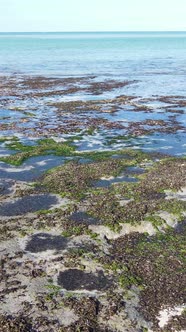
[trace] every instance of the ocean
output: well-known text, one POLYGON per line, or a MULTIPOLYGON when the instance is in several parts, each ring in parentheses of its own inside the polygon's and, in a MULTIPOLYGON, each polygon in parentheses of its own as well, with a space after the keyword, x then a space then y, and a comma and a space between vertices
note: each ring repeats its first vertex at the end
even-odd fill
POLYGON ((186 32, 108 32, 86 33, 0 33, 0 75, 9 74, 17 75, 24 74, 34 75, 65 76, 99 75, 100 79, 109 77, 130 80, 138 80, 139 82, 135 87, 135 91, 129 88, 129 93, 147 96, 158 94, 174 94, 185 95, 186 59, 186 32))
POLYGON ((50 137, 54 134, 64 138, 66 133, 76 133, 92 126, 87 120, 90 116, 92 123, 96 122, 94 135, 85 137, 76 144, 79 150, 91 150, 129 147, 166 153, 179 156, 185 154, 185 121, 186 103, 185 99, 186 87, 186 32, 135 32, 49 33, 0 33, 0 74, 3 78, 2 83, 7 80, 1 91, 0 119, 2 124, 1 129, 1 136, 21 135, 21 140, 27 140, 33 137, 33 130, 36 136, 50 137), (64 118, 58 119, 55 111, 49 104, 58 108, 60 103, 77 101, 81 101, 82 115, 77 112, 81 111, 75 106, 68 104, 73 110, 66 109, 67 127, 63 124, 63 128, 59 129, 64 118), (96 112, 93 104, 96 100, 99 104, 97 108, 112 108, 115 112, 96 112), (123 95, 134 101, 119 105, 116 98, 123 95), (32 112, 34 109, 34 115, 21 124, 16 123, 18 118, 24 121, 25 111, 32 112), (40 82, 42 78, 56 79, 56 84, 48 82, 40 82), (72 118, 76 122, 73 127, 67 128, 72 118), (81 119, 87 107, 88 112, 81 125, 81 119), (36 128, 38 123, 43 123, 42 128, 36 128), (68 80, 61 83, 57 79, 68 80), (52 131, 50 126, 58 129, 52 131), (104 86, 104 82, 108 83, 108 86, 104 86), (125 136, 125 140, 118 137, 125 136))

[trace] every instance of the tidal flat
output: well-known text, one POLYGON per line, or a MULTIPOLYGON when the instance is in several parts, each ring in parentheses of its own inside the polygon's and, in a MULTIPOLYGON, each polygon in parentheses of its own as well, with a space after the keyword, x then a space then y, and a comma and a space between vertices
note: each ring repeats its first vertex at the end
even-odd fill
POLYGON ((137 85, 137 80, 100 80, 98 76, 58 77, 16 75, 0 77, 0 224, 1 285, 0 332, 79 332, 156 332, 185 331, 186 321, 185 291, 186 287, 186 190, 185 125, 186 97, 177 95, 154 95, 148 98, 129 94, 127 88, 137 85))

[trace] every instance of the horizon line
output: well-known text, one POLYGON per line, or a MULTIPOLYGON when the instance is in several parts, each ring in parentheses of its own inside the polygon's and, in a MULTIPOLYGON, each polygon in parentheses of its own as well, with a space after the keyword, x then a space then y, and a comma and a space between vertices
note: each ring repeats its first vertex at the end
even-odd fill
POLYGON ((171 33, 178 32, 186 32, 186 30, 90 30, 68 31, 59 31, 57 30, 53 31, 49 31, 45 30, 47 31, 0 31, 0 33, 134 33, 151 32, 156 32, 154 33, 163 32, 173 32, 171 33))

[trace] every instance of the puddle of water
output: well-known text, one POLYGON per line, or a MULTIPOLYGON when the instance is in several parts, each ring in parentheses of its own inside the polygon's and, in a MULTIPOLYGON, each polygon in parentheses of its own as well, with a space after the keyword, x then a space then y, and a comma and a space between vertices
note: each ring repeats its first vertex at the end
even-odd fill
POLYGON ((177 156, 182 155, 182 156, 186 154, 186 148, 185 144, 186 140, 186 133, 182 132, 178 132, 180 133, 172 134, 154 134, 140 142, 144 146, 141 146, 142 150, 151 152, 152 151, 161 152, 163 153, 177 156))
POLYGON ((114 159, 125 159, 129 160, 133 159, 133 157, 129 155, 125 154, 113 154, 112 157, 114 159))
POLYGON ((92 162, 92 160, 87 158, 84 158, 78 159, 80 157, 76 158, 79 160, 77 161, 81 164, 87 164, 92 162))
POLYGON ((123 109, 113 113, 103 113, 102 116, 108 120, 117 121, 134 122, 132 121, 139 122, 144 121, 149 119, 154 120, 166 120, 168 119, 168 115, 169 114, 152 111, 149 112, 149 113, 142 111, 127 110, 130 108, 128 107, 127 109, 123 109))
POLYGON ((0 179, 0 196, 2 195, 6 195, 12 193, 13 190, 12 187, 14 184, 14 182, 10 180, 0 179))
POLYGON ((44 172, 54 167, 59 166, 63 164, 65 159, 64 157, 52 156, 40 156, 36 157, 32 157, 25 161, 22 166, 18 166, 18 167, 5 164, 7 163, 0 162, 0 173, 2 178, 6 178, 21 181, 33 181, 40 177, 44 172))
POLYGON ((104 148, 104 144, 103 140, 99 140, 89 139, 86 141, 87 140, 82 140, 82 141, 78 143, 78 149, 76 150, 81 151, 97 151, 101 150, 101 152, 104 148))
POLYGON ((79 141, 75 142, 75 145, 78 151, 83 151, 87 150, 91 151, 92 150, 96 150, 103 149, 104 147, 104 138, 106 132, 108 132, 103 130, 100 132, 95 132, 94 135, 84 135, 82 139, 79 141))
POLYGON ((35 212, 42 209, 51 209, 55 205, 59 204, 59 200, 58 200, 57 196, 49 194, 42 194, 38 195, 23 196, 22 198, 16 199, 13 201, 0 204, 0 215, 9 217, 10 216, 17 216, 26 214, 31 212, 35 212))
POLYGON ((143 168, 136 166, 130 166, 126 168, 127 173, 132 174, 141 174, 145 173, 145 172, 144 168, 143 168))
POLYGON ((25 116, 22 112, 25 110, 17 110, 17 111, 6 109, 0 109, 0 117, 10 117, 11 120, 15 120, 19 118, 25 117, 25 116))
POLYGON ((177 223, 175 227, 175 231, 178 233, 182 233, 180 234, 186 233, 186 218, 184 221, 180 222, 177 223))
POLYGON ((65 238, 61 236, 48 234, 49 233, 38 233, 40 234, 36 234, 32 235, 31 240, 27 242, 25 249, 27 251, 34 253, 42 252, 48 250, 62 250, 66 248, 67 246, 68 240, 65 238))
POLYGON ((58 276, 58 284, 67 290, 72 290, 85 289, 90 291, 95 290, 105 290, 109 288, 111 283, 104 275, 102 271, 98 271, 98 275, 96 275, 92 273, 86 273, 80 270, 76 269, 70 269, 63 272, 60 272, 58 276))
POLYGON ((186 125, 186 110, 185 113, 181 115, 179 115, 177 116, 177 120, 183 124, 184 125, 186 125))
POLYGON ((94 218, 84 212, 76 212, 72 214, 69 219, 78 223, 84 223, 88 225, 97 224, 101 223, 100 222, 97 218, 94 218))
POLYGON ((12 150, 10 150, 6 148, 2 147, 0 147, 0 157, 3 157, 12 155, 16 153, 18 151, 12 150))
POLYGON ((119 176, 114 178, 102 179, 99 180, 93 183, 94 187, 106 188, 113 184, 125 182, 138 182, 138 179, 124 175, 123 176, 119 176))
MULTIPOLYGON (((128 139, 123 141, 119 140, 108 146, 107 143, 107 137, 105 137, 105 131, 101 131, 103 132, 98 134, 100 135, 86 137, 84 136, 83 140, 77 142, 76 145, 78 151, 101 151, 114 150, 128 148, 137 149, 141 149, 145 151, 150 152, 156 151, 172 155, 184 155, 186 152, 186 147, 185 143, 186 139, 186 133, 181 131, 174 134, 167 134, 161 133, 149 135, 145 135, 137 137, 131 137, 128 139)), ((111 137, 109 135, 109 140, 111 137)))
POLYGON ((182 132, 178 132, 175 134, 154 134, 146 136, 142 136, 130 139, 124 143, 120 142, 112 144, 110 148, 115 149, 122 149, 126 147, 129 147, 133 149, 140 149, 146 152, 154 152, 154 151, 163 153, 177 156, 182 155, 182 156, 186 154, 186 147, 185 143, 186 139, 186 133, 182 132))

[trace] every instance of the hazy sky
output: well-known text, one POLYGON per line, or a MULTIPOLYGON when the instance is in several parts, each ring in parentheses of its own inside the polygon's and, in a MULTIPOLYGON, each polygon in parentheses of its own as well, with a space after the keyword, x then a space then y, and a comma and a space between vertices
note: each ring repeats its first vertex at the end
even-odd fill
POLYGON ((186 0, 0 0, 0 32, 11 31, 103 31, 158 30, 181 30, 186 31, 186 0))

